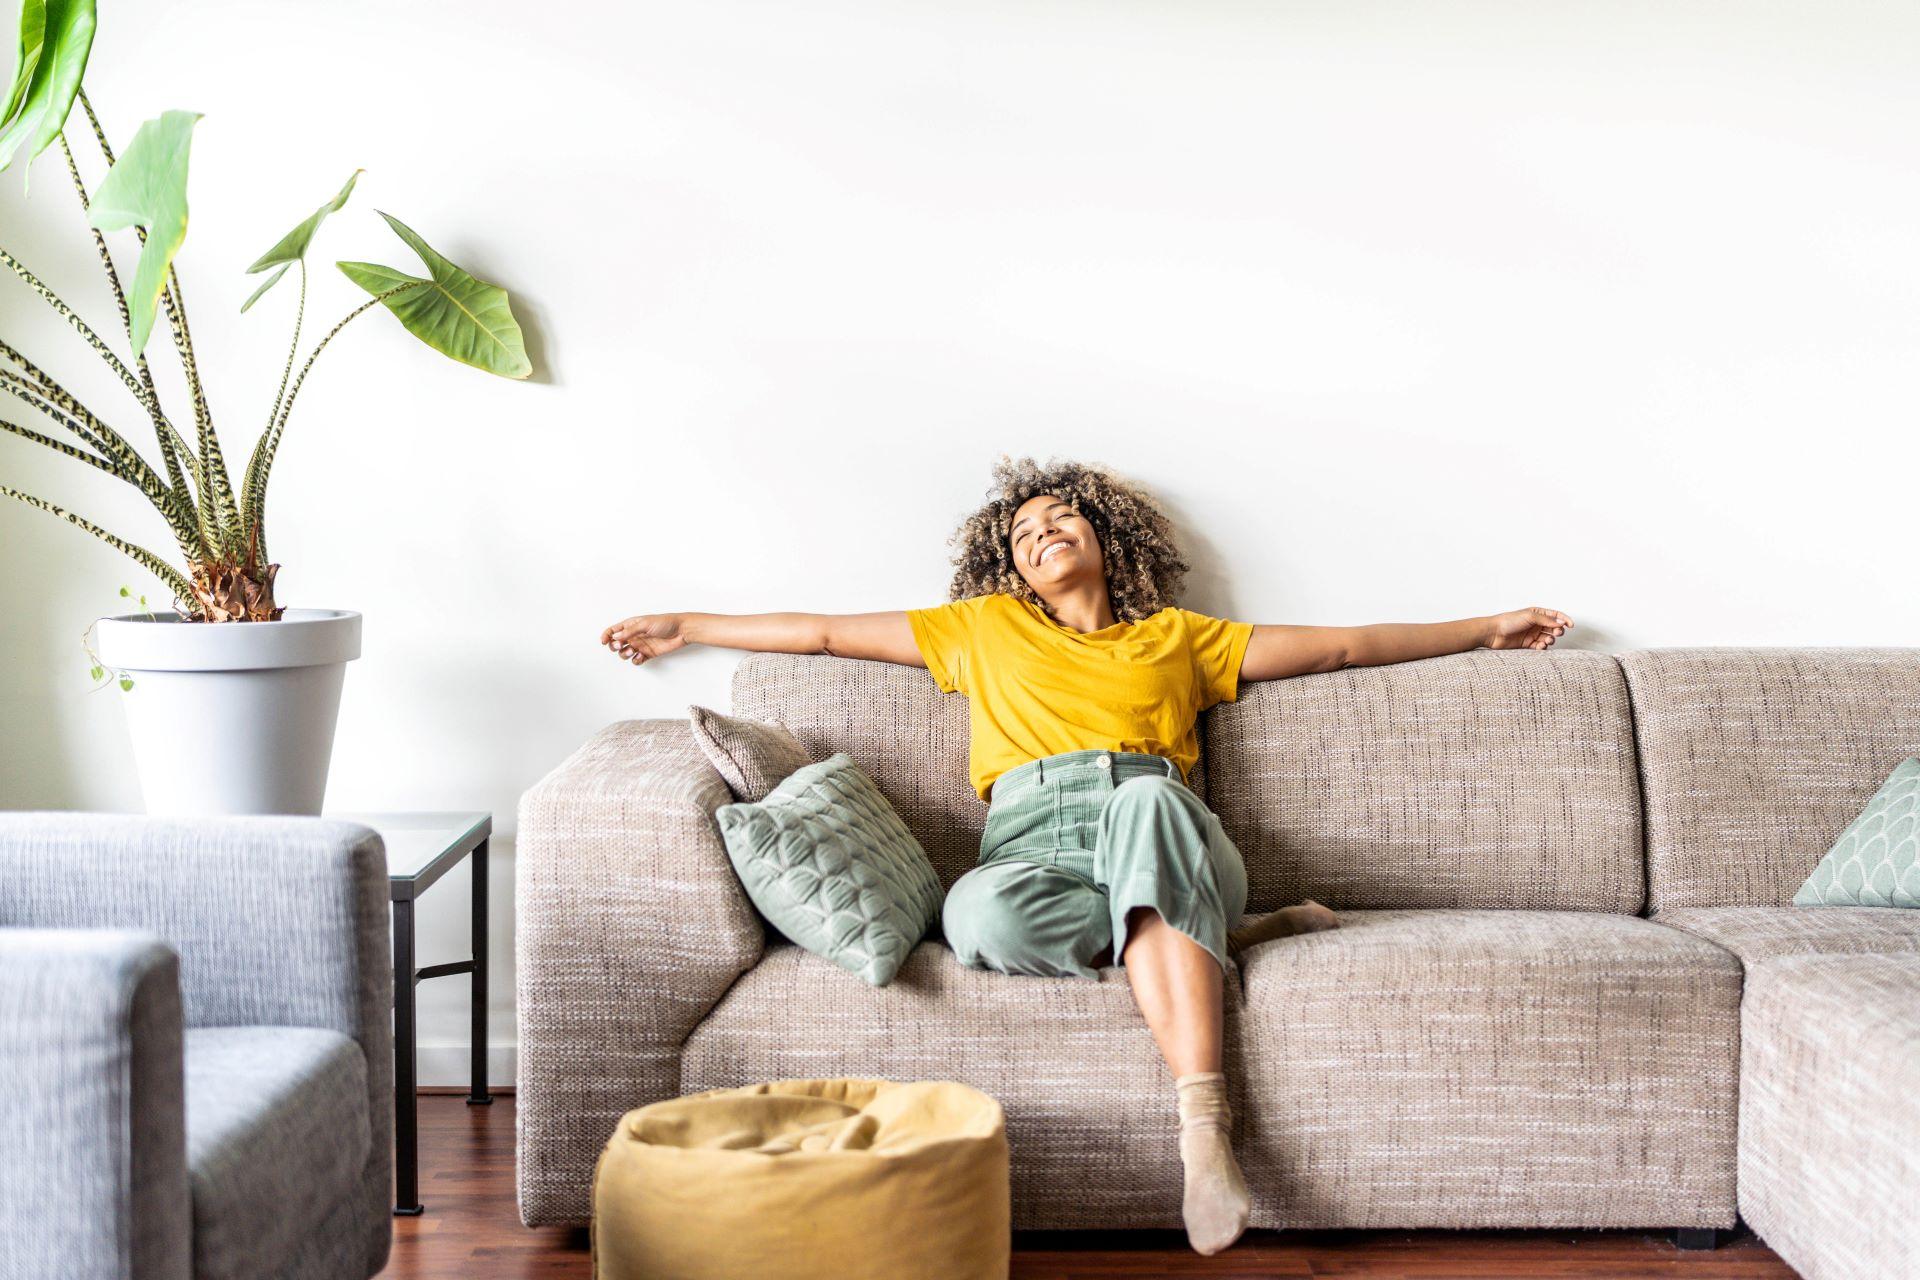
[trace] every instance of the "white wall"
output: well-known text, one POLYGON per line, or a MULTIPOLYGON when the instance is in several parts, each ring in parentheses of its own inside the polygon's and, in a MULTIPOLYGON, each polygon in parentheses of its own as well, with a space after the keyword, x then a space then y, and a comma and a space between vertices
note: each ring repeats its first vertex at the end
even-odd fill
MULTIPOLYGON (((490 807, 506 834, 495 869, 496 1043, 511 1045, 511 835, 517 794, 603 722, 724 703, 734 655, 699 651, 635 672, 595 647, 600 627, 632 611, 899 608, 943 599, 946 537, 1001 450, 1102 459, 1159 487, 1190 542, 1193 607, 1264 621, 1343 623, 1450 618, 1541 602, 1576 618, 1569 645, 1920 644, 1913 564, 1920 340, 1920 9, 1875 3, 1039 3, 599 4, 542 15, 496 0, 175 3, 108 5, 90 82, 117 138, 166 107, 197 108, 192 229, 181 263, 217 416, 241 453, 272 396, 293 291, 238 317, 246 264, 362 165, 362 190, 315 254, 411 264, 371 211, 392 209, 450 256, 511 289, 545 376, 514 386, 443 361, 377 314, 351 328, 317 369, 283 451, 272 511, 284 602, 364 610, 367 654, 350 672, 329 803, 340 808, 490 807)), ((16 506, 0 509, 0 805, 136 808, 116 693, 89 694, 79 634, 139 572, 67 527, 16 506)), ((56 153, 0 196, 0 238, 108 329, 113 322, 56 153)), ((105 480, 0 439, 0 474, 159 546, 163 528, 105 480)), ((0 327, 135 428, 129 403, 20 288, 0 280, 0 327)), ((423 964, 457 954, 467 906, 460 876, 423 900, 423 964)), ((425 988, 427 1045, 462 1043, 462 983, 425 988)), ((317 276, 315 320, 344 313, 356 295, 329 267, 317 276)), ((458 1078, 450 1047, 427 1056, 428 1077, 458 1078)))

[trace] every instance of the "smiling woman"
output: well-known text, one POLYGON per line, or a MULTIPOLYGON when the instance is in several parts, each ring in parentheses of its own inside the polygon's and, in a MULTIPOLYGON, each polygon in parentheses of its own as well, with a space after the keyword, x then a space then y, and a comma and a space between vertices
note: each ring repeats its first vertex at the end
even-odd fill
POLYGON ((1185 781, 1198 756, 1198 713, 1237 696, 1241 683, 1437 656, 1482 647, 1547 649, 1573 622, 1557 611, 1537 607, 1451 622, 1340 627, 1261 625, 1212 617, 1178 607, 1177 592, 1186 571, 1167 517, 1143 490, 1099 466, 1000 459, 988 501, 954 533, 955 569, 946 605, 857 615, 679 613, 638 615, 606 628, 601 642, 636 665, 693 642, 760 651, 821 653, 925 667, 941 690, 967 695, 970 705, 969 778, 989 809, 978 864, 951 886, 942 909, 943 932, 961 962, 1011 974, 1094 977, 1109 963, 1124 967, 1137 1004, 1175 1078, 1189 1241, 1202 1254, 1226 1248, 1247 1226, 1250 1197, 1232 1151, 1222 1051, 1222 981, 1231 951, 1290 934, 1336 927, 1334 914, 1314 902, 1290 907, 1236 929, 1246 904, 1246 869, 1218 819, 1185 781))

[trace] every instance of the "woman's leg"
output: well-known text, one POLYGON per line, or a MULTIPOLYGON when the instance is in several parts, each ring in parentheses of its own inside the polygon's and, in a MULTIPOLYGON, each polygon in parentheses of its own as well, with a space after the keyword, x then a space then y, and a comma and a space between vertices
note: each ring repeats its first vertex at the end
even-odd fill
POLYGON ((1153 907, 1133 907, 1125 916, 1127 940, 1122 960, 1136 1001, 1174 1077, 1200 1072, 1219 1072, 1222 1067, 1222 968, 1210 953, 1166 921, 1153 907))
POLYGON ((1117 786, 1101 813, 1096 877, 1109 894, 1118 951, 1140 1010, 1173 1074, 1181 1122, 1179 1141, 1185 1174, 1183 1213, 1192 1246, 1205 1255, 1226 1248, 1246 1229, 1251 1198, 1233 1152, 1222 1053, 1223 990, 1228 928, 1245 909, 1245 867, 1216 819, 1193 792, 1174 780, 1143 775, 1117 786))
POLYGON ((957 958, 966 966, 1022 975, 1098 977, 1097 953, 1110 949, 1110 928, 1106 899, 1089 881, 1059 866, 1010 858, 975 867, 958 879, 946 894, 942 914, 942 929, 957 958))

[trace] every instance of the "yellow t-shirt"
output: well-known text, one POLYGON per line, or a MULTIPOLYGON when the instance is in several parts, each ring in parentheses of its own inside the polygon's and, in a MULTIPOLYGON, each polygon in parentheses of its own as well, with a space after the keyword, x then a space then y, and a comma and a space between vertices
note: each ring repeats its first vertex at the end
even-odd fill
POLYGON ((967 694, 971 715, 969 777, 980 797, 987 800, 994 778, 1012 768, 1053 754, 1088 749, 1150 753, 1174 760, 1185 777, 1199 757, 1195 718, 1201 710, 1236 698, 1239 672, 1254 624, 1223 620, 1170 606, 1144 619, 1081 633, 1060 625, 1037 605, 1000 592, 906 612, 915 642, 940 690, 967 694))

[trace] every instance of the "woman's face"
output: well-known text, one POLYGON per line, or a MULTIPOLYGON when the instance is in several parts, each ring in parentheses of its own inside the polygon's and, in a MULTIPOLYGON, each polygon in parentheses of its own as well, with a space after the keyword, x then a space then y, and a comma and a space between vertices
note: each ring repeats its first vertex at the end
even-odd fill
POLYGON ((1044 598, 1084 580, 1105 583, 1104 557, 1099 541, 1089 521, 1068 502, 1052 494, 1040 494, 1025 501, 1014 513, 1009 534, 1011 558, 1028 586, 1044 598))

